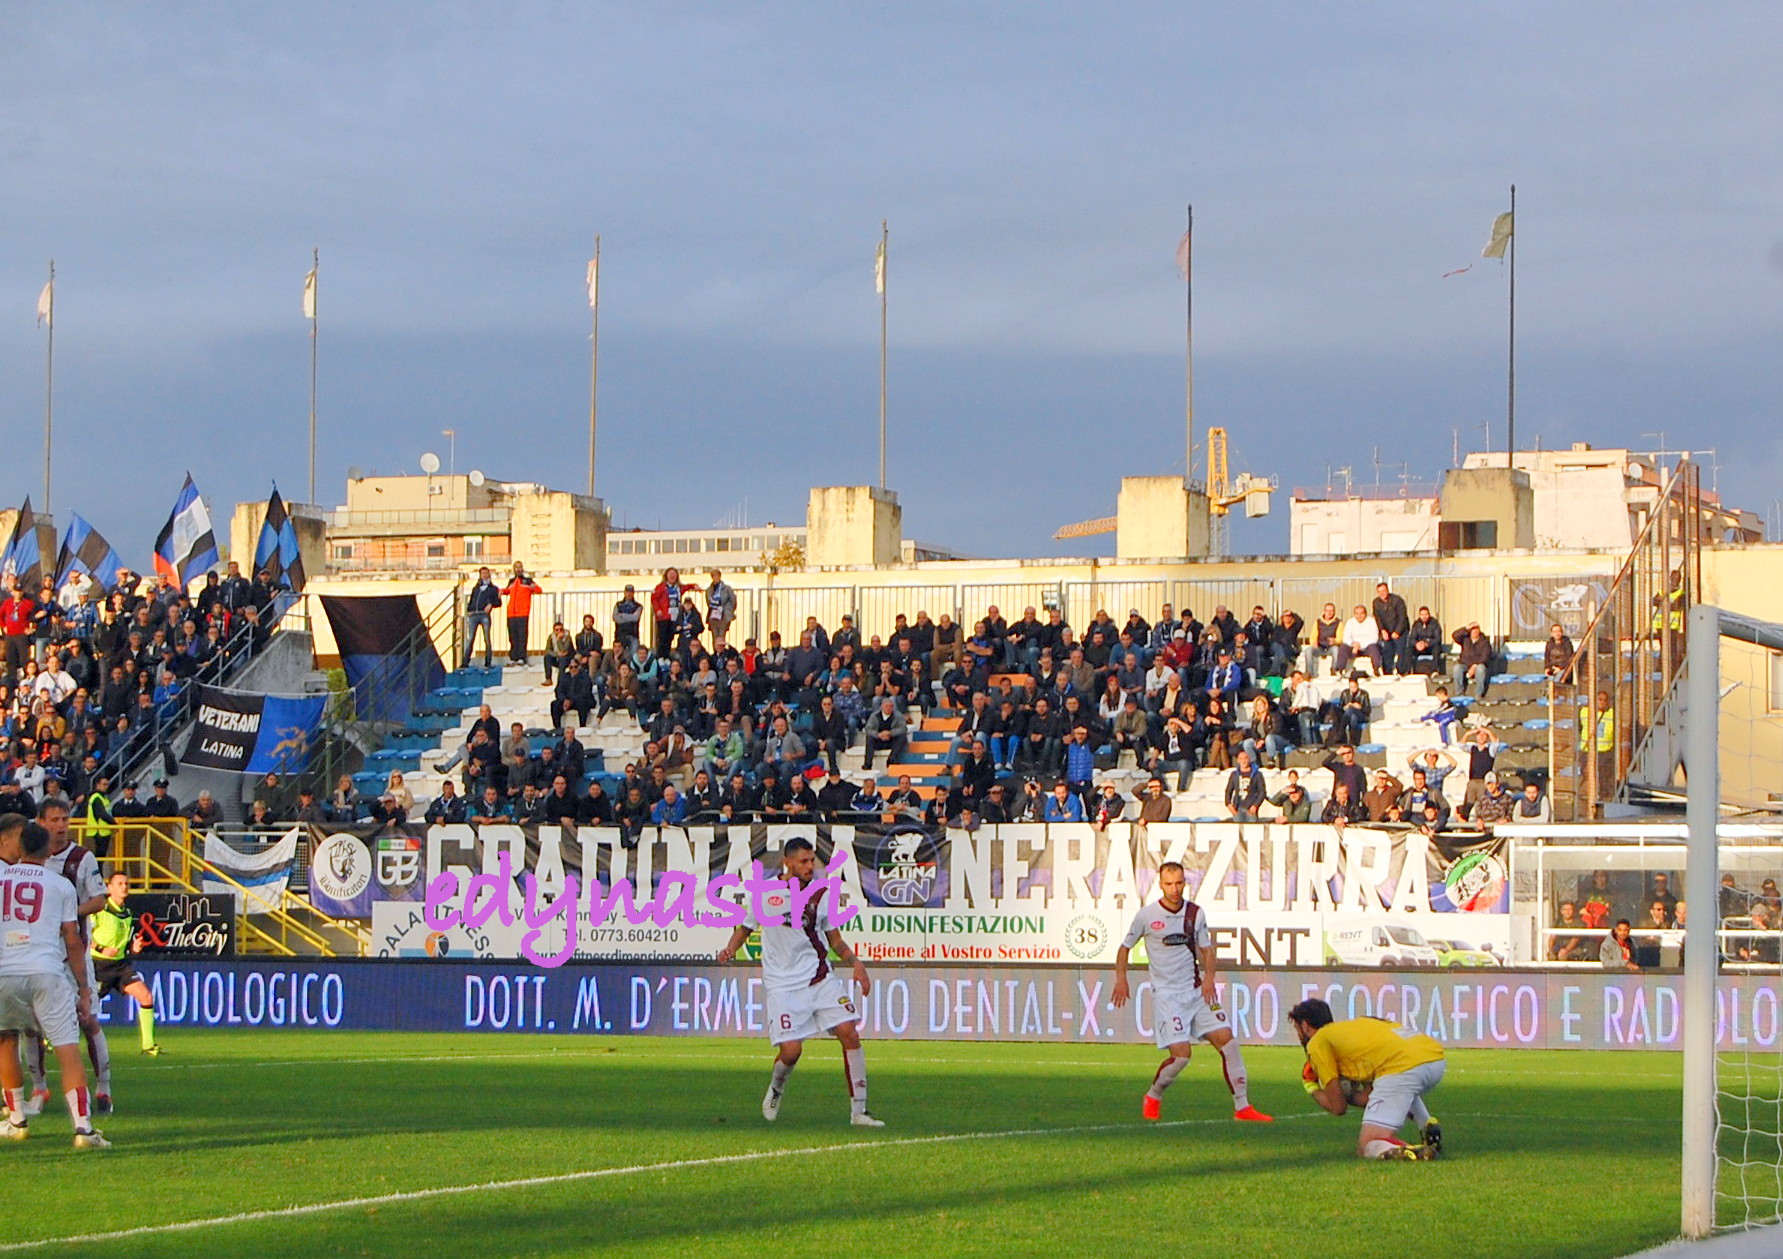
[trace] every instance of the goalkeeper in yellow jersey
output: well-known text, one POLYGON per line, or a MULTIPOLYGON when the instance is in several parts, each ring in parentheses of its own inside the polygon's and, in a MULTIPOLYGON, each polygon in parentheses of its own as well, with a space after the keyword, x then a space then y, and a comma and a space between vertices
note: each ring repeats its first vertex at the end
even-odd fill
POLYGON ((154 1001, 150 990, 130 961, 130 955, 141 948, 135 932, 135 916, 126 906, 129 887, 128 877, 121 872, 111 874, 106 883, 107 903, 91 917, 92 955, 96 985, 96 1001, 116 991, 128 996, 137 1003, 142 1052, 157 1057, 162 1051, 155 1039, 154 1001))
POLYGON ((1412 1161, 1434 1158, 1442 1149, 1442 1131, 1423 1100, 1442 1080, 1446 1066, 1444 1048, 1432 1038, 1381 1019, 1368 1017, 1336 1021, 1326 1001, 1310 997, 1288 1011, 1309 1060, 1303 1073, 1308 1094, 1328 1113, 1342 1116, 1352 1105, 1365 1108, 1356 1151, 1361 1158, 1412 1161), (1421 1131, 1422 1143, 1413 1145, 1401 1141, 1397 1134, 1409 1119, 1421 1131))

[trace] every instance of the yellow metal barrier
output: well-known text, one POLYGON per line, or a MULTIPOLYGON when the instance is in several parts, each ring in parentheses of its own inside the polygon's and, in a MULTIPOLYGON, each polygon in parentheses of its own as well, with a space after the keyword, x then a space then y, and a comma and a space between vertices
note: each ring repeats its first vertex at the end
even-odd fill
MULTIPOLYGON (((275 908, 263 913, 248 913, 249 889, 194 851, 185 819, 168 818, 112 824, 107 853, 100 866, 108 872, 121 871, 130 876, 133 887, 151 891, 183 891, 202 895, 205 880, 225 885, 236 894, 238 945, 243 952, 261 952, 287 956, 361 956, 367 949, 371 936, 362 924, 332 918, 319 912, 308 900, 284 889, 275 908)), ((76 820, 69 829, 78 842, 87 843, 90 837, 88 824, 76 820)), ((253 894, 262 904, 268 899, 264 893, 253 894)))

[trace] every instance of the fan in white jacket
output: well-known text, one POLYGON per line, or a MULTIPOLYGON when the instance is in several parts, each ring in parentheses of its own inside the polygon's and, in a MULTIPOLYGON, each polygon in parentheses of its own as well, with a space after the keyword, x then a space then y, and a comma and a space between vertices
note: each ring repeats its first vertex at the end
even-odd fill
POLYGON ((1334 661, 1334 671, 1340 675, 1347 671, 1357 657, 1366 656, 1371 662, 1372 672, 1379 673, 1381 668, 1379 625, 1363 605, 1356 605, 1351 618, 1343 622, 1334 661))

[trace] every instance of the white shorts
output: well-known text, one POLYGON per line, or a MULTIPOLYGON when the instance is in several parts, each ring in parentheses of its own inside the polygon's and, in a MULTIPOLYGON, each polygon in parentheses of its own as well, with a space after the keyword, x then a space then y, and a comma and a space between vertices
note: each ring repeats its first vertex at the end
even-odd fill
POLYGON ((78 994, 70 974, 63 972, 58 974, 0 976, 0 1031, 30 1035, 39 1030, 52 1047, 77 1044, 79 1040, 78 1013, 78 994))
POLYGON ((1213 1032, 1230 1029, 1225 1011, 1211 1007, 1198 989, 1182 994, 1166 991, 1153 985, 1154 1042, 1161 1049, 1184 1041, 1203 1040, 1213 1032))
POLYGON ((858 1021, 860 1014, 847 979, 833 972, 815 985, 794 990, 767 991, 764 1004, 770 1040, 773 1045, 825 1035, 843 1023, 858 1021))
POLYGON ((1379 1126, 1396 1131, 1407 1121, 1414 1100, 1431 1092, 1442 1080, 1446 1067, 1445 1059, 1423 1064, 1408 1071, 1382 1075, 1373 1082, 1370 1097, 1364 1112, 1363 1123, 1379 1126))

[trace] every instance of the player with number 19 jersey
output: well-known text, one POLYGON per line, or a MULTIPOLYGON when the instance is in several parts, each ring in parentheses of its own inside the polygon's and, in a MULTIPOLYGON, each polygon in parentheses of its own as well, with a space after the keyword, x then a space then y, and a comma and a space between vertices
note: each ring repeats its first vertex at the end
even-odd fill
POLYGON ((32 1034, 38 1028, 54 1047, 79 1043, 76 984, 69 967, 63 925, 78 922, 78 905, 71 882, 30 861, 0 868, 0 1031, 32 1034))

